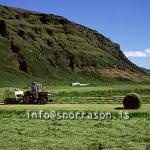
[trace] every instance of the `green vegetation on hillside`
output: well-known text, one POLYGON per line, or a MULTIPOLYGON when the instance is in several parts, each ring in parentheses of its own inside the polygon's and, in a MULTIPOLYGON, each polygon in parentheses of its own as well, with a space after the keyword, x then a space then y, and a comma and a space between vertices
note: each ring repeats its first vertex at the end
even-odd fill
POLYGON ((5 85, 14 84, 16 83, 21 84, 30 81, 35 80, 42 81, 46 81, 52 84, 57 83, 57 84, 70 82, 81 81, 88 81, 95 82, 100 81, 109 82, 109 80, 123 80, 127 81, 132 80, 136 80, 136 81, 148 79, 148 74, 141 69, 130 62, 125 56, 120 49, 120 46, 97 32, 81 25, 76 24, 64 18, 59 16, 37 13, 23 10, 0 6, 0 71, 1 75, 0 80, 0 84, 5 85))

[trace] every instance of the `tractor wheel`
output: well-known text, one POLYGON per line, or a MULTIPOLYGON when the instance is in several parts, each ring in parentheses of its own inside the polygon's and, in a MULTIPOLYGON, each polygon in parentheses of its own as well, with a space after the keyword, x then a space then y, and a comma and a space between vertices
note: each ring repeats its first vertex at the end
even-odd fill
POLYGON ((23 101, 24 103, 25 104, 29 104, 30 102, 30 97, 26 95, 26 97, 25 95, 23 101))
POLYGON ((15 99, 6 98, 4 101, 4 104, 17 104, 17 100, 15 99))
POLYGON ((6 98, 4 101, 4 104, 9 104, 9 102, 10 104, 9 99, 6 98))
POLYGON ((46 104, 47 102, 45 98, 41 97, 40 99, 39 97, 38 103, 41 104, 46 104))

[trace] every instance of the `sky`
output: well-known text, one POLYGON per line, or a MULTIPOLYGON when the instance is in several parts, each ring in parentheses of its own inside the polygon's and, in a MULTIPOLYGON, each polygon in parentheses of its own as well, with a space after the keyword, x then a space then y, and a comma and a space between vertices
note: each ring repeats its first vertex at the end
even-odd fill
POLYGON ((150 42, 149 38, 150 34, 150 13, 149 9, 150 5, 150 0, 0 0, 0 4, 3 5, 11 6, 40 12, 56 14, 57 15, 63 16, 68 19, 75 22, 86 26, 98 31, 99 32, 109 38, 114 42, 119 44, 122 50, 129 59, 134 63, 141 67, 144 67, 150 69, 150 42))

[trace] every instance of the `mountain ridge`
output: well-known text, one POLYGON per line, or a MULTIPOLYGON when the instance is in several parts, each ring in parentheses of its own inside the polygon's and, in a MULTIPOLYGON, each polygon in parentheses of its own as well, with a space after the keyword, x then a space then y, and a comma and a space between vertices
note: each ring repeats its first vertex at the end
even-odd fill
POLYGON ((142 67, 142 69, 146 72, 150 74, 150 69, 149 69, 142 67))

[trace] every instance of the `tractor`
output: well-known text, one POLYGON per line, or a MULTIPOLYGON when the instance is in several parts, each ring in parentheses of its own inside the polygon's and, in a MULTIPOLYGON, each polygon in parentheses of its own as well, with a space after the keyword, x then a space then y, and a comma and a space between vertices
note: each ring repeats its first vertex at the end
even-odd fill
POLYGON ((28 90, 25 92, 24 93, 23 103, 26 104, 45 104, 50 101, 51 101, 51 94, 46 91, 42 85, 43 84, 39 84, 36 82, 34 82, 28 85, 28 90))

